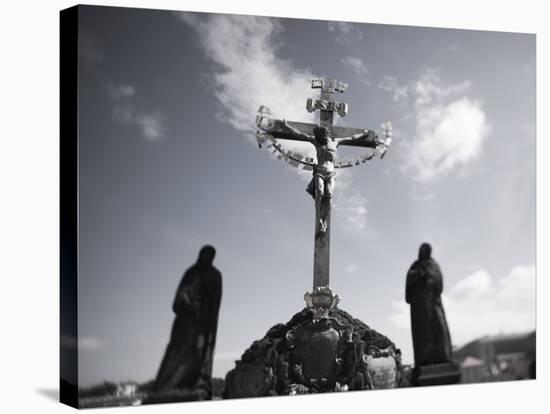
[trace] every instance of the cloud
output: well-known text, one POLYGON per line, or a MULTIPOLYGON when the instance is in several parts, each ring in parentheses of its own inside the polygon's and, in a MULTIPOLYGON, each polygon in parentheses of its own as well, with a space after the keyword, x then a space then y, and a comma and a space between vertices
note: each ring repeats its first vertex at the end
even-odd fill
POLYGON ((407 99, 409 91, 409 86, 405 84, 403 85, 399 84, 396 77, 392 76, 385 76, 383 80, 379 82, 378 87, 381 89, 392 93, 392 97, 394 102, 401 102, 407 99))
POLYGON ((415 177, 420 181, 428 181, 440 176, 444 176, 456 169, 477 160, 480 156, 483 143, 488 135, 489 127, 479 101, 463 96, 455 99, 456 95, 461 94, 470 87, 470 82, 466 81, 458 84, 448 85, 442 85, 439 76, 436 71, 426 70, 422 77, 416 81, 414 89, 415 96, 416 128, 415 138, 408 154, 405 169, 412 169, 415 173, 415 177))
POLYGON ((337 216, 345 222, 349 227, 355 231, 358 230, 364 230, 367 224, 367 199, 352 188, 346 188, 345 194, 341 194, 333 199, 333 210, 337 216))
POLYGON ((458 298, 462 298, 479 296, 487 293, 491 286, 491 278, 489 274, 484 270, 478 270, 465 278, 461 280, 452 288, 451 293, 452 296, 458 298))
MULTIPOLYGON (((166 129, 165 122, 167 117, 159 111, 144 110, 139 107, 134 99, 137 94, 137 89, 134 85, 127 83, 118 83, 108 80, 104 85, 108 96, 112 104, 112 116, 115 121, 137 127, 145 139, 149 141, 155 141, 164 136, 166 129)), ((84 33, 81 37, 81 41, 79 45, 79 57, 84 63, 92 68, 103 63, 104 57, 96 43, 95 39, 88 34, 84 33)))
MULTIPOLYGON (((278 53, 280 48, 283 28, 278 19, 253 16, 227 15, 202 15, 191 13, 179 13, 175 15, 196 32, 198 41, 208 59, 215 63, 211 67, 212 88, 221 108, 220 118, 252 140, 256 129, 254 121, 256 112, 261 105, 268 106, 275 117, 304 122, 315 122, 315 114, 305 111, 305 104, 308 98, 315 96, 311 86, 311 80, 317 77, 307 69, 298 68, 289 61, 281 58, 278 53)), ((334 211, 355 229, 363 229, 366 225, 366 199, 350 187, 351 180, 339 171, 336 190, 347 192, 335 198, 334 211)), ((311 144, 286 141, 280 141, 287 149, 300 152, 308 156, 315 156, 315 149, 311 144)), ((339 22, 329 25, 329 30, 352 36, 356 36, 361 34, 353 24, 339 22)), ((305 180, 311 180, 311 173, 298 169, 293 169, 305 180)))
POLYGON ((365 64, 360 58, 351 56, 347 56, 340 61, 346 66, 352 68, 359 77, 362 82, 368 85, 370 84, 369 79, 369 72, 365 64))
POLYGON ((366 228, 368 211, 367 206, 367 200, 353 183, 353 174, 347 169, 341 169, 337 171, 335 186, 335 194, 333 198, 333 205, 332 210, 334 215, 343 222, 348 231, 356 232, 362 231, 366 228))
POLYGON ((107 84, 107 92, 113 104, 112 114, 115 121, 126 124, 132 125, 138 127, 143 137, 149 141, 155 141, 161 138, 165 135, 166 128, 165 123, 167 117, 159 111, 144 111, 137 108, 137 104, 132 98, 137 94, 137 90, 133 85, 127 84, 117 84, 112 82, 107 84))
POLYGON ((117 84, 109 83, 107 86, 107 90, 109 95, 111 99, 116 100, 123 98, 131 97, 136 94, 136 89, 133 85, 127 84, 117 84))
MULTIPOLYGON (((255 115, 261 104, 269 107, 275 117, 298 121, 313 122, 315 117, 304 109, 307 98, 312 97, 311 80, 316 77, 308 70, 297 68, 289 61, 278 56, 282 27, 277 19, 253 16, 227 15, 199 15, 191 13, 177 13, 180 19, 195 30, 199 42, 206 55, 213 63, 211 76, 214 94, 218 101, 221 109, 220 118, 252 139, 255 131, 255 115)), ((284 142, 286 148, 311 154, 313 148, 310 144, 284 142)))
MULTIPOLYGON (((534 265, 514 267, 508 274, 498 278, 494 278, 485 270, 481 269, 465 277, 443 293, 442 298, 452 339, 454 345, 459 346, 482 336, 503 333, 520 333, 535 329, 536 315, 535 296, 536 273, 534 265)), ((397 300, 392 302, 393 313, 390 318, 391 322, 399 328, 410 330, 409 306, 402 300, 397 300)))
POLYGON ((341 43, 350 43, 355 41, 359 41, 363 39, 363 33, 359 29, 356 24, 348 22, 336 21, 328 22, 328 29, 330 32, 334 32, 336 42, 341 43))
POLYGON ((102 349, 106 347, 106 342, 97 337, 93 336, 78 336, 78 342, 76 337, 71 335, 62 335, 60 340, 61 344, 61 347, 72 349, 76 349, 78 347, 78 351, 87 351, 94 352, 102 349))
POLYGON ((93 69, 104 61, 104 53, 96 38, 86 31, 79 32, 79 42, 78 49, 79 63, 83 63, 87 67, 93 69))
POLYGON ((407 174, 412 172, 412 177, 418 181, 427 182, 445 176, 466 166, 479 159, 484 143, 488 136, 490 127, 480 101, 466 96, 466 92, 472 85, 468 80, 455 84, 443 84, 437 70, 426 68, 418 80, 407 85, 399 84, 396 78, 387 76, 379 85, 381 89, 391 92, 395 102, 407 103, 406 110, 414 113, 415 127, 414 139, 403 143, 404 162, 401 170, 407 174))
POLYGON ((359 269, 359 266, 355 264, 351 263, 346 268, 346 272, 351 275, 356 273, 359 269))
POLYGON ((484 113, 479 102, 464 97, 447 104, 439 104, 423 106, 417 113, 416 139, 412 147, 408 165, 416 171, 416 178, 421 181, 427 181, 445 175, 459 167, 464 166, 478 159, 481 153, 482 145, 486 138, 489 130, 484 113))
POLYGON ((141 131, 145 138, 152 140, 156 140, 160 138, 164 135, 164 124, 165 118, 162 114, 158 113, 141 113, 135 116, 134 122, 141 127, 141 131))
POLYGON ((412 201, 419 202, 424 202, 436 199, 436 194, 433 192, 418 192, 414 194, 411 196, 412 201))

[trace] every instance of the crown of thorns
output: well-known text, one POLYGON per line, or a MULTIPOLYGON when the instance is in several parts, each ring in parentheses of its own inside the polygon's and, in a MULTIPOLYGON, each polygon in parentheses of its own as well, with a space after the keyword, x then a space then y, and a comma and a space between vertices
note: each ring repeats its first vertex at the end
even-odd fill
POLYGON ((324 136, 328 136, 330 134, 330 130, 324 125, 319 125, 321 126, 316 126, 313 130, 313 132, 316 137, 320 135, 324 136))

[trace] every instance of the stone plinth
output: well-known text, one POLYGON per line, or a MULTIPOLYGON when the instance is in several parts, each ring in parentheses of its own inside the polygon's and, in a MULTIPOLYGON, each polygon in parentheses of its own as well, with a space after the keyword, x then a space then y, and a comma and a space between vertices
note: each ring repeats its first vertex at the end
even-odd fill
POLYGON ((456 384, 459 382, 461 375, 459 368, 453 362, 445 362, 429 365, 415 367, 412 374, 412 380, 413 384, 418 386, 435 385, 445 385, 456 384))
POLYGON ((328 319, 313 320, 311 310, 307 308, 293 316, 290 322, 273 326, 262 339, 255 341, 236 363, 236 367, 227 374, 224 394, 223 398, 238 398, 355 390, 394 388, 399 385, 402 371, 401 367, 400 352, 388 338, 342 310, 337 308, 330 311, 328 319))

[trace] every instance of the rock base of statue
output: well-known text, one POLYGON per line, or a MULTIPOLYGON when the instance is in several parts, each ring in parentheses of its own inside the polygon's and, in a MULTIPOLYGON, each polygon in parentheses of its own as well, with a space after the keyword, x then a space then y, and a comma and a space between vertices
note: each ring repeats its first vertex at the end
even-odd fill
POLYGON ((457 365, 452 362, 443 362, 445 363, 440 363, 416 367, 413 369, 412 376, 412 384, 416 386, 445 385, 455 384, 459 382, 461 377, 461 373, 457 365))
POLYGON ((227 374, 223 398, 237 398, 284 395, 390 388, 398 387, 402 377, 401 353, 387 337, 375 331, 359 320, 354 318, 346 312, 333 306, 322 317, 309 306, 293 316, 289 322, 272 327, 262 339, 255 341, 236 363, 236 367, 227 374))

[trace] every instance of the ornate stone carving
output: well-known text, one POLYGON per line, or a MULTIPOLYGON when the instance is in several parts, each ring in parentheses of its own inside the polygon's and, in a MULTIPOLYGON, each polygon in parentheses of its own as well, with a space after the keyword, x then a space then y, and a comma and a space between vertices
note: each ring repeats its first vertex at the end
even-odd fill
POLYGON ((304 296, 307 308, 312 311, 312 317, 314 321, 327 318, 330 312, 331 311, 336 308, 340 300, 339 296, 334 294, 329 287, 325 286, 323 287, 315 287, 312 293, 307 292, 304 296))
POLYGON ((319 295, 309 294, 311 306, 298 313, 286 324, 279 324, 270 329, 263 339, 255 342, 244 354, 233 370, 226 376, 226 389, 223 398, 236 398, 272 395, 293 395, 324 392, 341 392, 349 390, 362 390, 397 387, 402 370, 398 351, 390 340, 331 304, 335 301, 335 295, 329 294, 327 290, 319 289, 319 295), (322 303, 324 309, 329 308, 328 315, 322 318, 313 318, 314 303, 322 303))
POLYGON ((340 375, 347 347, 351 342, 353 327, 339 323, 336 318, 325 317, 319 320, 307 320, 288 331, 286 335, 286 343, 290 351, 291 379, 294 383, 298 383, 319 391, 326 390, 333 390, 340 375))

